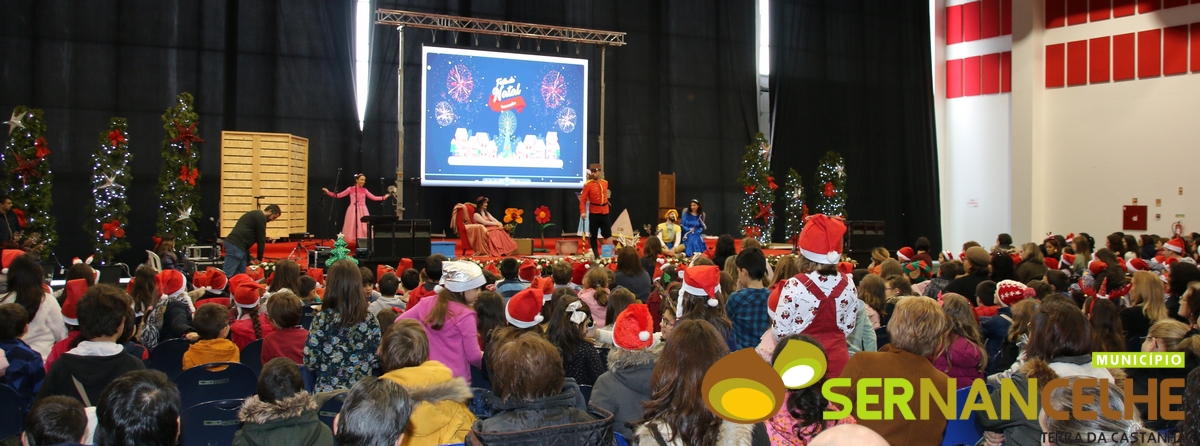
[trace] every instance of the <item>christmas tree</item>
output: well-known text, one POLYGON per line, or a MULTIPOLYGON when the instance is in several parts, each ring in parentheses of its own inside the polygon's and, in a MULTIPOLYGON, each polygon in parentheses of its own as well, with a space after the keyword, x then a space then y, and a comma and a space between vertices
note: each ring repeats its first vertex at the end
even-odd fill
POLYGON ((196 135, 196 127, 199 116, 193 109, 193 96, 185 92, 178 95, 177 104, 167 109, 162 117, 166 134, 163 143, 163 167, 159 177, 158 191, 160 195, 160 204, 158 220, 158 230, 160 234, 172 234, 176 236, 178 245, 183 246, 195 244, 194 232, 197 228, 194 219, 201 216, 198 206, 201 192, 198 187, 199 173, 197 168, 199 160, 199 147, 195 144, 205 142, 196 135))
POLYGON ((829 151, 819 163, 815 179, 815 186, 819 193, 816 198, 816 212, 830 216, 845 216, 846 195, 845 188, 846 175, 844 171, 844 161, 838 152, 829 151))
POLYGON ((802 177, 793 169, 789 168, 787 179, 785 183, 783 195, 786 205, 787 218, 785 228, 785 237, 788 242, 794 245, 798 242, 798 237, 802 229, 808 214, 808 209, 805 203, 804 190, 802 186, 802 177))
POLYGON ((110 122, 108 129, 100 134, 98 148, 93 154, 93 178, 92 185, 94 199, 91 210, 91 218, 86 224, 87 230, 95 235, 95 247, 99 258, 106 263, 119 253, 129 248, 124 229, 130 207, 127 201, 126 190, 131 181, 130 163, 131 159, 127 138, 127 122, 125 118, 113 117, 110 122))
POLYGON ((331 257, 326 262, 326 267, 330 267, 339 260, 346 259, 358 264, 357 259, 351 257, 351 252, 347 247, 347 243, 344 239, 344 234, 339 233, 337 239, 331 252, 331 257))
POLYGON ((56 240, 56 220, 51 213, 52 197, 51 190, 53 178, 48 157, 51 153, 42 135, 46 130, 42 110, 18 106, 13 111, 8 124, 9 141, 3 153, 3 164, 8 175, 6 185, 14 205, 13 211, 21 223, 22 229, 13 228, 13 232, 24 231, 19 242, 28 250, 39 252, 43 260, 48 258, 56 240))
POLYGON ((769 173, 769 166, 766 157, 769 146, 764 134, 760 133, 755 136, 755 141, 746 147, 742 162, 742 170, 739 180, 743 187, 745 193, 740 214, 740 223, 743 235, 756 238, 763 243, 768 243, 775 219, 772 208, 775 197, 775 191, 778 187, 769 173))

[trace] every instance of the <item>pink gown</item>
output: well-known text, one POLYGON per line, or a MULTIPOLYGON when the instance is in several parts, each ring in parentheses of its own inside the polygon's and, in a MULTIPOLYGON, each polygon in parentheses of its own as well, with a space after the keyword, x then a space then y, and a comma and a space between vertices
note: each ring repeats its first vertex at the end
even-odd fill
POLYGON ((488 213, 481 214, 477 212, 474 216, 475 222, 484 226, 487 230, 487 250, 490 255, 495 256, 505 256, 510 254, 517 249, 516 243, 504 229, 501 223, 488 213))
POLYGON ((366 200, 379 201, 383 201, 386 197, 376 196, 370 193, 365 187, 355 186, 351 186, 339 193, 335 194, 331 192, 327 192, 327 196, 338 198, 350 196, 350 204, 346 211, 342 233, 347 242, 353 242, 360 238, 367 238, 367 224, 361 222, 361 217, 370 215, 366 206, 366 200))

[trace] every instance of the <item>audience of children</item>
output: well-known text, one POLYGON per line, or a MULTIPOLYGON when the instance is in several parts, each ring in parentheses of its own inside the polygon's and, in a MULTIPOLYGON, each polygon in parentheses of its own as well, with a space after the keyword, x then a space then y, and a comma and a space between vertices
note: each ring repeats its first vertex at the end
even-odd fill
POLYGON ((347 446, 391 446, 404 444, 406 432, 409 428, 414 404, 407 391, 400 385, 390 380, 367 376, 355 383, 348 392, 341 410, 335 417, 333 431, 336 444, 347 446))
POLYGON ((403 319, 394 324, 384 333, 379 354, 383 379, 393 381, 407 390, 413 405, 410 421, 411 426, 407 433, 403 444, 409 446, 446 444, 463 442, 476 419, 466 405, 474 396, 472 390, 464 379, 453 376, 450 369, 438 361, 429 359, 429 343, 425 330, 417 320, 403 319))
POLYGON ((604 371, 603 360, 594 344, 586 338, 591 322, 591 316, 586 306, 580 299, 573 296, 563 296, 554 306, 547 332, 548 339, 556 346, 561 357, 566 377, 573 378, 578 384, 591 386, 604 371))
POLYGON ((597 330, 605 327, 605 315, 610 293, 607 282, 609 269, 598 267, 589 268, 582 279, 582 288, 578 293, 579 299, 585 303, 597 330))
POLYGON ((744 249, 735 255, 736 271, 727 271, 737 278, 738 291, 730 291, 725 304, 725 310, 732 323, 734 335, 739 346, 756 346, 760 337, 770 328, 771 320, 767 310, 767 303, 771 291, 763 285, 766 278, 766 259, 761 249, 755 248, 744 249))
POLYGON ((52 396, 40 400, 34 403, 26 420, 20 444, 24 446, 82 446, 89 443, 88 439, 88 417, 85 406, 76 399, 60 396, 52 396))
POLYGON ((316 374, 314 390, 319 393, 349 388, 356 382, 369 375, 378 365, 377 352, 381 336, 377 319, 367 311, 368 303, 363 291, 360 272, 354 261, 343 259, 334 263, 327 273, 326 291, 321 309, 314 317, 303 352, 303 365, 316 374))
MULTIPOLYGON (((193 325, 193 314, 196 310, 193 302, 186 293, 186 283, 182 274, 175 270, 165 270, 155 275, 156 291, 161 296, 143 319, 143 325, 140 331, 142 343, 148 348, 152 349, 160 342, 177 338, 185 338, 192 342, 196 341, 199 337, 193 325)), ((230 278, 230 286, 235 282, 230 278)))
POLYGON ((120 342, 128 321, 133 317, 131 298, 121 290, 108 284, 97 284, 88 290, 78 301, 78 312, 79 334, 72 343, 69 350, 60 356, 49 369, 37 396, 37 400, 53 396, 65 396, 77 399, 87 406, 94 406, 105 388, 112 382, 127 372, 146 369, 141 360, 127 353, 125 348, 120 342))
POLYGON ((441 280, 443 273, 443 264, 449 260, 443 254, 434 254, 426 258, 421 275, 422 280, 422 284, 410 290, 407 301, 406 310, 416 307, 423 298, 438 295, 437 287, 441 280))
POLYGON ((627 424, 641 419, 643 412, 643 404, 651 399, 651 380, 656 361, 664 346, 655 339, 649 308, 643 304, 630 304, 616 317, 611 330, 614 348, 608 354, 607 371, 597 377, 589 403, 614 414, 613 430, 627 438, 633 438, 632 428, 627 424))
POLYGON ((394 309, 401 313, 405 310, 406 306, 405 296, 400 288, 400 279, 392 272, 388 272, 379 277, 378 290, 381 296, 369 305, 368 310, 372 315, 377 315, 382 310, 388 308, 394 309))
POLYGON ((273 331, 263 337, 261 359, 264 364, 275 358, 286 358, 298 364, 304 364, 304 349, 309 333, 301 324, 304 304, 299 297, 289 292, 281 291, 272 296, 266 307, 273 331))
MULTIPOLYGON (((243 349, 252 342, 264 338, 275 331, 267 313, 260 311, 264 307, 263 292, 263 287, 256 282, 239 282, 233 293, 235 306, 229 310, 229 317, 232 321, 230 328, 230 338, 239 349, 243 349)), ((286 289, 279 289, 276 293, 291 293, 286 289)))
POLYGON ((935 368, 957 381, 956 388, 970 387, 975 379, 983 378, 986 367, 987 357, 979 327, 976 321, 970 305, 963 296, 951 293, 943 295, 942 305, 948 326, 947 336, 938 352, 932 357, 935 368))
MULTIPOLYGON (((822 413, 838 409, 821 393, 825 378, 819 378, 815 382, 806 387, 798 389, 790 389, 785 395, 785 402, 782 409, 765 422, 766 431, 773 444, 808 444, 818 435, 827 429, 844 424, 855 424, 856 420, 852 415, 841 419, 825 420, 822 413)), ((778 344, 772 356, 772 365, 778 365, 778 359, 788 342, 804 342, 814 346, 823 353, 820 342, 809 336, 802 334, 792 334, 778 344)))
POLYGON ((6 256, 4 272, 6 274, 7 292, 0 296, 0 303, 16 303, 23 307, 29 316, 28 328, 22 339, 26 344, 40 355, 43 360, 49 355, 55 343, 65 338, 68 332, 64 323, 61 307, 44 283, 44 272, 37 259, 30 255, 12 250, 4 250, 2 254, 6 256))
POLYGON ((478 335, 477 315, 472 307, 486 282, 481 268, 474 263, 465 261, 447 261, 438 266, 442 287, 434 297, 422 301, 406 310, 399 318, 418 320, 425 329, 430 345, 430 359, 440 362, 451 369, 454 376, 471 381, 470 366, 480 367, 482 356, 478 335))
POLYGON ((22 338, 28 334, 29 314, 22 305, 15 303, 0 304, 0 348, 9 364, 3 377, 3 383, 15 391, 19 399, 22 416, 28 413, 33 400, 43 383, 46 373, 41 355, 32 349, 22 338))
POLYGON ((529 283, 521 279, 519 275, 521 264, 518 260, 512 257, 505 257, 500 263, 499 269, 502 279, 501 281, 497 282, 495 291, 501 295, 506 300, 510 298, 518 292, 528 287, 529 283))
POLYGON ((154 370, 142 370, 128 373, 116 379, 104 390, 96 407, 96 428, 93 436, 96 446, 174 446, 178 444, 180 432, 181 398, 177 387, 164 373, 154 370))

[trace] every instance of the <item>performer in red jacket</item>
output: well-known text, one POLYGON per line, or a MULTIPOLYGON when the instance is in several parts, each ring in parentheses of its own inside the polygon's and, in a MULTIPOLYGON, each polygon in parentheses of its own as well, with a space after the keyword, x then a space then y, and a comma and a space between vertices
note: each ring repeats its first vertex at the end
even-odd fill
POLYGON ((588 220, 588 231, 587 238, 590 248, 597 253, 598 246, 595 237, 598 228, 603 239, 611 237, 611 224, 608 217, 609 211, 609 199, 611 195, 607 181, 602 178, 603 174, 600 165, 594 164, 588 170, 587 180, 584 185, 580 197, 580 210, 581 218, 586 216, 588 220))

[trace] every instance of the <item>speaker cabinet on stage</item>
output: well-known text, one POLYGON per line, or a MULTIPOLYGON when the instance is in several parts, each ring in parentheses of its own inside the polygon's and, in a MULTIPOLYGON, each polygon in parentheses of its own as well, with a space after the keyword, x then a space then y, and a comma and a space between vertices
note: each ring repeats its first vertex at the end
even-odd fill
POLYGON ((431 220, 399 220, 394 217, 364 217, 363 221, 368 223, 372 236, 367 242, 370 259, 417 258, 423 258, 431 255, 431 220))
POLYGON ((431 220, 410 220, 413 222, 412 255, 408 257, 426 257, 431 255, 431 220))
POLYGON ((862 265, 870 263, 870 253, 874 248, 885 246, 885 223, 881 221, 846 221, 847 228, 845 244, 848 256, 857 261, 862 265))

